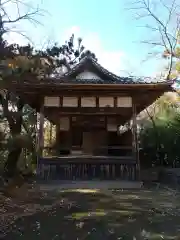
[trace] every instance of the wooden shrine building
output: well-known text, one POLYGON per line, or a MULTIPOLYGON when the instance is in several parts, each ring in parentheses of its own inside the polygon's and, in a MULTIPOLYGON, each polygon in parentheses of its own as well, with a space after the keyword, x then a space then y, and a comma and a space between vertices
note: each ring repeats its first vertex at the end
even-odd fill
POLYGON ((136 115, 151 104, 160 96, 165 92, 171 90, 171 84, 166 82, 154 83, 146 83, 129 78, 116 76, 101 66, 92 57, 85 57, 73 68, 59 77, 59 79, 55 78, 44 79, 39 82, 31 82, 25 81, 18 86, 16 84, 16 92, 20 92, 32 107, 36 109, 40 114, 39 135, 38 148, 39 146, 39 156, 38 163, 39 169, 43 175, 46 170, 46 174, 49 178, 68 179, 124 179, 135 180, 139 178, 140 165, 139 162, 137 130, 136 115), (45 144, 47 123, 45 125, 44 118, 53 124, 55 130, 49 130, 53 141, 50 145, 45 144), (131 128, 124 132, 120 132, 120 127, 126 123, 131 121, 131 128))

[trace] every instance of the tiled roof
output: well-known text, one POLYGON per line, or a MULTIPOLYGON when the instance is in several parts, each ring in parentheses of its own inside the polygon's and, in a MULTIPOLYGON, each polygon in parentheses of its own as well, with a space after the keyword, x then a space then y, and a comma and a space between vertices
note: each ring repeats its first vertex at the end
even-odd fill
POLYGON ((58 79, 54 77, 55 82, 61 83, 61 84, 65 83, 82 84, 130 84, 141 84, 148 83, 146 84, 159 83, 165 83, 165 80, 161 79, 154 79, 146 77, 132 77, 134 76, 126 77, 121 77, 114 74, 109 71, 100 65, 96 60, 89 56, 87 56, 84 58, 75 66, 68 72, 63 75, 58 79), (96 78, 90 79, 80 79, 72 77, 71 79, 71 76, 75 75, 81 70, 83 66, 86 67, 86 64, 90 64, 92 66, 102 74, 103 74, 103 78, 101 79, 96 78))
POLYGON ((155 80, 149 81, 144 80, 146 79, 141 79, 139 80, 134 78, 126 77, 120 77, 119 79, 115 81, 116 80, 112 81, 111 79, 78 79, 73 79, 69 81, 64 79, 56 79, 52 80, 52 83, 61 84, 65 84, 69 83, 76 84, 152 84, 163 83, 172 84, 171 82, 163 81, 153 81, 155 80))
POLYGON ((68 72, 64 74, 65 75, 61 77, 68 77, 72 75, 72 74, 77 72, 82 66, 87 64, 88 63, 89 63, 97 69, 102 73, 106 75, 107 75, 108 79, 112 80, 110 81, 119 80, 120 77, 112 73, 100 65, 96 60, 89 56, 84 57, 75 67, 74 67, 68 72))

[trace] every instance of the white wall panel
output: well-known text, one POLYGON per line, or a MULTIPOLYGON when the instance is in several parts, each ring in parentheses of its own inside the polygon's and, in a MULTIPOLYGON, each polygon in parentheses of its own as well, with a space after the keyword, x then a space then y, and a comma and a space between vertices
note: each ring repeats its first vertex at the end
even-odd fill
POLYGON ((60 105, 60 101, 59 97, 50 97, 46 96, 45 98, 44 96, 44 106, 49 107, 59 107, 60 105))
POLYGON ((82 72, 75 77, 78 79, 101 79, 99 76, 92 72, 87 71, 83 71, 85 72, 82 72))
POLYGON ((99 107, 114 107, 114 98, 112 97, 99 97, 99 107))
POLYGON ((96 107, 96 97, 82 97, 81 100, 81 107, 96 107))
POLYGON ((63 97, 63 107, 78 107, 78 98, 76 97, 63 97))
POLYGON ((118 97, 117 100, 117 107, 132 107, 132 98, 130 97, 118 97))

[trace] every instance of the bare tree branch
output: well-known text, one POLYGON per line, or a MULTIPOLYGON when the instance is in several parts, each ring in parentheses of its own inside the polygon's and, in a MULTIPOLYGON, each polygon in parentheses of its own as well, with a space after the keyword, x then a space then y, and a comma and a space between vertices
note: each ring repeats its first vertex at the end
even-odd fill
POLYGON ((2 6, 12 1, 10 0, 6 0, 8 1, 1 2, 1 6, 2 6))
POLYGON ((30 17, 32 16, 36 16, 34 15, 38 14, 38 10, 37 10, 29 13, 27 13, 25 14, 20 16, 15 19, 11 20, 10 18, 10 20, 6 20, 2 21, 2 24, 9 24, 16 23, 22 20, 30 20, 37 21, 30 17))
POLYGON ((164 44, 160 42, 152 42, 149 40, 150 41, 145 40, 147 41, 141 41, 141 43, 146 44, 157 46, 161 46, 164 47, 164 44))
POLYGON ((177 25, 175 29, 176 33, 180 30, 180 18, 175 16, 177 13, 177 8, 180 7, 176 4, 176 0, 172 0, 172 2, 170 6, 166 5, 164 1, 160 0, 161 6, 168 12, 168 16, 165 20, 161 19, 163 15, 163 14, 159 16, 160 15, 156 14, 152 7, 152 1, 146 0, 139 0, 141 1, 136 1, 132 3, 133 7, 129 9, 133 10, 137 10, 136 16, 138 15, 138 18, 136 17, 138 20, 142 18, 147 18, 151 19, 155 22, 153 26, 148 25, 150 24, 145 24, 145 28, 149 29, 154 32, 157 32, 160 38, 160 41, 145 40, 141 41, 142 43, 149 44, 155 46, 160 46, 164 48, 169 54, 169 66, 167 76, 167 81, 168 79, 169 81, 173 66, 174 50, 177 45, 177 39, 176 35, 169 32, 169 28, 170 24, 171 21, 174 16, 177 18, 177 25))
POLYGON ((171 7, 169 9, 169 15, 166 23, 166 27, 167 27, 172 17, 172 15, 175 9, 173 8, 175 8, 175 4, 176 0, 173 0, 172 3, 171 7))

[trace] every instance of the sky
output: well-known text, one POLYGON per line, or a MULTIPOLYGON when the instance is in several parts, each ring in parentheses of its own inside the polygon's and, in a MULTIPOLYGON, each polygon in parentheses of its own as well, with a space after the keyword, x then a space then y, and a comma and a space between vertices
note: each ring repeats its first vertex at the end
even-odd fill
MULTIPOLYGON (((23 21, 10 27, 16 31, 23 32, 24 35, 28 36, 36 47, 42 47, 56 42, 60 44, 64 43, 73 32, 76 37, 82 37, 85 48, 95 53, 99 63, 104 67, 118 75, 155 76, 162 68, 162 61, 156 58, 148 59, 148 52, 152 51, 149 45, 140 43, 142 39, 147 39, 146 36, 151 37, 151 33, 148 29, 144 28, 144 21, 135 19, 135 11, 127 9, 132 6, 128 0, 93 0, 89 1, 85 0, 32 0, 30 1, 24 1, 35 8, 37 5, 44 10, 43 16, 36 16, 36 19, 42 24, 37 24, 35 25, 27 21, 23 21)), ((12 32, 6 36, 9 42, 17 42, 24 45, 28 40, 21 36, 12 32)), ((10 4, 6 7, 12 17, 12 20, 16 13, 15 9, 17 6, 10 4)), ((27 11, 27 6, 21 5, 19 8, 22 13, 27 11)))

